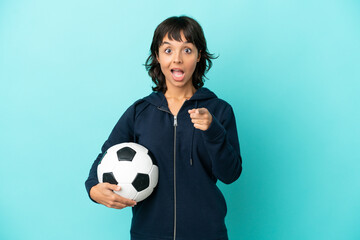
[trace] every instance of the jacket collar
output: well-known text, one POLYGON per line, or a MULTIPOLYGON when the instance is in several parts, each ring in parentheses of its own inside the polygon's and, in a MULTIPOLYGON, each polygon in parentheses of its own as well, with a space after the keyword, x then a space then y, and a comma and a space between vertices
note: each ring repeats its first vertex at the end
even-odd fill
MULTIPOLYGON (((168 111, 168 106, 167 101, 163 93, 161 92, 153 92, 148 96, 144 98, 144 100, 157 107, 163 109, 167 109, 168 111)), ((189 100, 190 101, 199 101, 206 100, 214 98, 218 98, 217 97, 213 92, 206 88, 202 87, 203 88, 198 89, 195 93, 189 100)))

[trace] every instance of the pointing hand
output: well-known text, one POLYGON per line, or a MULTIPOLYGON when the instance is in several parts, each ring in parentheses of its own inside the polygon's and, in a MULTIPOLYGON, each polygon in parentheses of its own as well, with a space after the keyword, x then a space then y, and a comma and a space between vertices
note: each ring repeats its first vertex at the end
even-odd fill
POLYGON ((200 108, 196 109, 192 109, 187 112, 191 115, 190 116, 191 120, 194 125, 195 128, 205 131, 206 130, 210 127, 212 120, 212 116, 208 110, 209 109, 203 108, 200 108))

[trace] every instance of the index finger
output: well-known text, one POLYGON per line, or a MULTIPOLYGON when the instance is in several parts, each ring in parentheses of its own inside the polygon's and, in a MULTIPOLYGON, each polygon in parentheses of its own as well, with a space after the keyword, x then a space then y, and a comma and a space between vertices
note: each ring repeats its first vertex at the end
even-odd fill
POLYGON ((133 206, 137 204, 135 200, 134 202, 134 200, 123 197, 115 193, 116 197, 115 195, 115 201, 119 202, 127 206, 133 206))

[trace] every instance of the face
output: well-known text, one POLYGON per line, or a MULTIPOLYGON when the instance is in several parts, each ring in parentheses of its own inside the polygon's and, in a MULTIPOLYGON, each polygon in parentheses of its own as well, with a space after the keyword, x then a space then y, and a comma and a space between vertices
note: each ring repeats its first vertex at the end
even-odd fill
POLYGON ((174 40, 170 40, 166 34, 159 48, 159 53, 157 59, 160 64, 162 72, 164 75, 166 80, 166 84, 168 89, 173 87, 180 88, 193 88, 192 81, 192 76, 196 67, 197 61, 198 63, 200 59, 200 55, 197 49, 194 44, 187 42, 182 32, 181 35, 181 42, 174 40))

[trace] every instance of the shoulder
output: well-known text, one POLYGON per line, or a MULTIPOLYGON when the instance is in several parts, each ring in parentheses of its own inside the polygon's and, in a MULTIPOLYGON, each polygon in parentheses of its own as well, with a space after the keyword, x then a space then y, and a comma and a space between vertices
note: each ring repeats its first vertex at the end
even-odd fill
POLYGON ((148 107, 149 103, 147 102, 143 99, 137 99, 128 109, 128 111, 132 113, 132 114, 135 119, 148 107))
POLYGON ((228 111, 232 109, 232 107, 229 102, 219 97, 213 92, 210 90, 206 88, 203 88, 202 91, 203 92, 209 97, 205 99, 203 99, 202 104, 206 105, 203 107, 208 107, 214 109, 222 111, 226 110, 228 111))
POLYGON ((232 108, 231 104, 226 101, 226 100, 219 98, 218 97, 215 101, 216 106, 219 108, 226 109, 230 109, 232 108))
POLYGON ((131 108, 133 109, 135 118, 137 118, 143 111, 152 106, 157 107, 155 106, 160 106, 160 105, 164 99, 165 98, 162 93, 157 92, 153 92, 143 98, 139 99, 132 104, 131 108))

